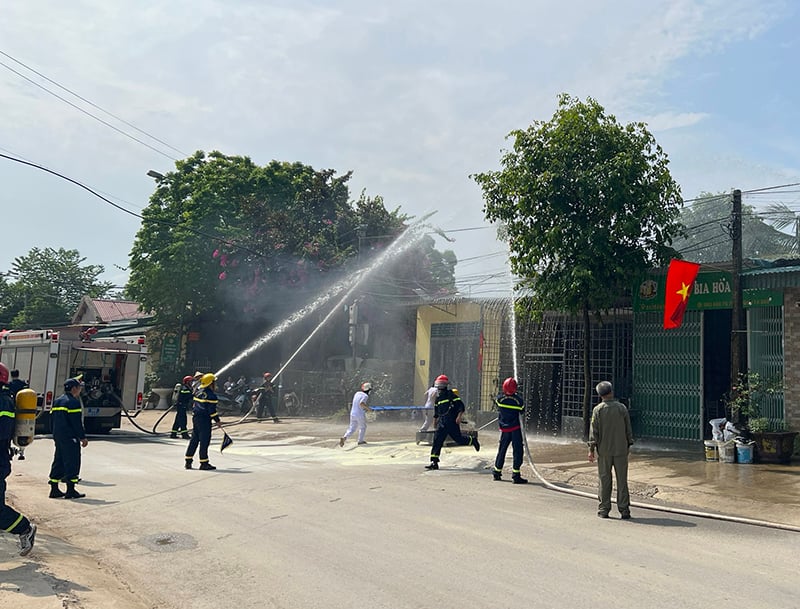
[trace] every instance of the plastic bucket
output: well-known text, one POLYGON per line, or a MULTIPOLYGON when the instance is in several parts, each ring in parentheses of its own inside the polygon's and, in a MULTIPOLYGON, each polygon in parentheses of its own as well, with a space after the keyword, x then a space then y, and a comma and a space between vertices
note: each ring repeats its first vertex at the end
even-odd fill
POLYGON ((718 457, 717 442, 713 440, 705 440, 704 443, 705 455, 706 461, 718 461, 718 457))
POLYGON ((736 442, 735 446, 736 448, 736 457, 739 464, 753 464, 754 451, 753 449, 754 445, 753 443, 736 442))
POLYGON ((736 457, 736 449, 734 441, 730 441, 726 442, 722 442, 718 444, 719 460, 720 462, 729 463, 735 463, 736 457))

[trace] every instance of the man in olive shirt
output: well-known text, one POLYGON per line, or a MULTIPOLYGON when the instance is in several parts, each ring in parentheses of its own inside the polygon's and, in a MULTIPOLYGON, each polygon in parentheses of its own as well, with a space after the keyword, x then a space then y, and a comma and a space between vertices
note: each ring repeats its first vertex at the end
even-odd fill
POLYGON ((593 408, 588 444, 589 448, 588 460, 593 463, 596 459, 598 466, 599 486, 598 501, 599 499, 598 516, 602 518, 608 518, 611 509, 612 467, 615 471, 617 491, 617 505, 622 519, 630 519, 630 498, 627 479, 629 450, 633 442, 631 422, 627 407, 614 398, 612 384, 606 380, 596 385, 596 391, 603 401, 593 408))

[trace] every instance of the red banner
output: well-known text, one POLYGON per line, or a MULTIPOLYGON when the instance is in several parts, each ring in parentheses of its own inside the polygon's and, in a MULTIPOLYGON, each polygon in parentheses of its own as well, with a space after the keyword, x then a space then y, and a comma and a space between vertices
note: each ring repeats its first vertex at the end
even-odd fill
POLYGON ((670 263, 667 275, 665 293, 664 321, 663 325, 665 329, 672 329, 681 327, 689 296, 691 293, 695 279, 701 266, 696 263, 673 259, 670 263))

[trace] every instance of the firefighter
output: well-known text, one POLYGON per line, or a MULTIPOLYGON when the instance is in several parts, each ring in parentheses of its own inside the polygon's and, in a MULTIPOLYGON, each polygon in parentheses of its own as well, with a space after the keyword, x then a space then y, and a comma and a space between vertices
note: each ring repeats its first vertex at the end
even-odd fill
POLYGON ((274 406, 274 386, 271 379, 272 376, 270 372, 265 372, 263 375, 264 382, 256 389, 256 407, 257 405, 256 415, 258 419, 262 419, 264 414, 265 406, 268 411, 274 423, 279 423, 280 421, 276 414, 274 406))
POLYGON ((187 409, 192 407, 193 396, 192 391, 192 387, 193 377, 189 375, 183 377, 182 384, 176 387, 177 395, 175 398, 175 406, 176 412, 175 417, 170 435, 170 438, 176 438, 179 433, 183 439, 190 439, 187 428, 187 409))
POLYGON ((436 428, 430 456, 431 463, 425 467, 429 470, 438 470, 441 450, 448 435, 459 445, 472 445, 476 451, 480 451, 480 444, 477 437, 466 436, 461 433, 460 424, 465 408, 464 403, 454 391, 448 388, 449 380, 446 375, 440 375, 435 379, 434 386, 437 390, 434 414, 434 424, 436 428))
POLYGON ((15 407, 9 384, 9 368, 4 364, 0 362, 0 529, 9 533, 19 536, 20 555, 25 556, 32 550, 36 531, 36 525, 32 524, 26 517, 9 506, 5 504, 6 478, 11 474, 11 458, 12 454, 11 443, 15 430, 15 407))
POLYGON ((21 389, 28 388, 29 386, 27 382, 20 379, 19 376, 20 374, 18 370, 11 370, 10 372, 11 380, 9 384, 10 392, 13 399, 16 395, 21 389))
POLYGON ((216 376, 212 373, 205 373, 200 379, 193 403, 193 427, 190 441, 185 454, 185 469, 191 469, 195 452, 199 445, 199 452, 200 470, 216 470, 214 466, 209 463, 208 450, 211 441, 212 425, 212 419, 219 429, 223 429, 217 410, 218 399, 215 390, 216 376))
POLYGON ((49 483, 51 487, 49 498, 56 498, 76 499, 85 497, 85 494, 76 491, 75 485, 78 481, 81 463, 81 447, 86 447, 88 443, 82 421, 82 406, 79 397, 84 385, 77 377, 65 380, 64 387, 65 392, 54 401, 51 411, 52 434, 55 446, 54 460, 51 467, 49 483), (66 494, 59 489, 60 481, 66 482, 67 486, 66 494))
POLYGON ((509 376, 502 384, 502 393, 496 398, 496 405, 498 409, 498 422, 501 435, 493 471, 493 477, 495 481, 500 481, 509 443, 512 447, 513 454, 512 471, 512 480, 514 484, 524 484, 529 481, 521 477, 521 467, 523 459, 523 435, 520 416, 524 409, 523 400, 517 393, 517 381, 509 376))
POLYGON ((196 371, 193 377, 193 379, 191 385, 192 392, 195 393, 198 391, 200 381, 201 377, 202 379, 203 373, 199 371, 196 371))

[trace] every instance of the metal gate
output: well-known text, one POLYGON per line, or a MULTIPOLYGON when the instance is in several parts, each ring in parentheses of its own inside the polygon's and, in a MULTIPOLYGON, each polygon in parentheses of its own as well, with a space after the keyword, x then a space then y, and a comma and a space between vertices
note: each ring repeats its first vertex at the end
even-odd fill
POLYGON ((760 406, 761 410, 761 416, 769 418, 775 423, 784 420, 784 404, 782 387, 784 367, 783 330, 783 307, 755 307, 747 309, 748 335, 748 354, 749 370, 757 373, 770 385, 781 388, 763 398, 760 406))
POLYGON ((437 323, 431 325, 430 362, 430 385, 439 374, 446 374, 451 382, 451 387, 458 389, 461 398, 470 413, 474 413, 479 409, 480 393, 480 374, 478 370, 478 361, 480 346, 480 322, 467 322, 463 323, 437 323))
POLYGON ((632 416, 635 436, 679 440, 701 440, 703 436, 702 423, 702 311, 686 311, 681 328, 667 331, 663 327, 663 312, 640 312, 635 314, 634 337, 632 416))

